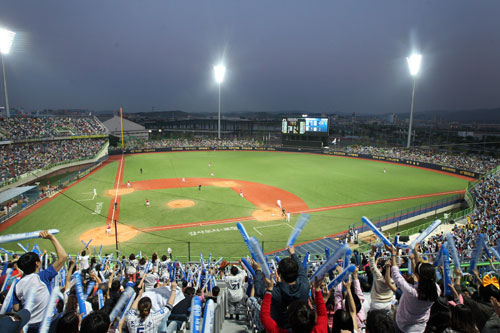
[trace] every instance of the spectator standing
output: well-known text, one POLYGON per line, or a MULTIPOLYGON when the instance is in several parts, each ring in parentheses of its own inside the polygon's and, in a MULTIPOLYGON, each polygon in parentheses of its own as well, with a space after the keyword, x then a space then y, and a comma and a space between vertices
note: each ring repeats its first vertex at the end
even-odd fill
POLYGON ((17 265, 22 270, 24 274, 15 287, 14 294, 13 308, 16 312, 23 306, 29 293, 34 292, 35 294, 27 333, 38 332, 45 311, 46 305, 49 299, 51 290, 51 283, 57 273, 63 266, 68 256, 63 248, 54 235, 50 234, 48 231, 41 231, 40 237, 51 241, 57 254, 57 260, 46 269, 40 271, 42 264, 38 255, 33 252, 28 252, 22 255, 18 261, 17 265))

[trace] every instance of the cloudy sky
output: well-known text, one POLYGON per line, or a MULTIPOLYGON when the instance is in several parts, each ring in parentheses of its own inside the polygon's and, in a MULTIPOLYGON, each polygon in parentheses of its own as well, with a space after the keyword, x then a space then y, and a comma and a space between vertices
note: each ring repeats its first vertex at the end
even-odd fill
POLYGON ((500 106, 500 1, 494 0, 387 0, 325 1, 281 0, 266 1, 224 0, 91 0, 79 1, 57 0, 0 0, 0 25, 17 32, 12 51, 5 58, 10 106, 31 110, 47 108, 85 108, 96 110, 124 109, 129 112, 177 109, 196 112, 217 111, 217 86, 213 78, 213 65, 223 58, 228 73, 222 87, 222 109, 228 111, 306 110, 312 112, 350 112, 367 113, 408 112, 412 84, 405 58, 414 48, 423 54, 423 65, 417 82, 416 110, 490 108, 500 106))

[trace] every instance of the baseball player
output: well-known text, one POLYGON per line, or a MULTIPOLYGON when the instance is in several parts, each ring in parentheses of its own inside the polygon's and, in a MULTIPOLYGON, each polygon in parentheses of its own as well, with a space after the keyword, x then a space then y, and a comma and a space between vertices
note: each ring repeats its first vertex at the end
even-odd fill
POLYGON ((281 200, 279 199, 278 198, 277 203, 278 206, 281 210, 282 207, 281 200))
POLYGON ((150 207, 150 203, 149 199, 146 198, 145 203, 146 207, 150 208, 148 207, 150 207))

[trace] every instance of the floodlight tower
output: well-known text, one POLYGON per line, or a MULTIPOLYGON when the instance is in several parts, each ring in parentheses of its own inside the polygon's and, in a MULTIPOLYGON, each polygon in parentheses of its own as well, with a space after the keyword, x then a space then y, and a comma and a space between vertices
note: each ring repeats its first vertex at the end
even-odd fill
POLYGON ((407 145, 407 148, 410 148, 411 142, 411 136, 413 116, 414 106, 415 89, 416 83, 416 77, 420 69, 421 62, 422 56, 421 54, 414 54, 409 57, 407 57, 407 60, 410 72, 413 78, 413 86, 412 93, 411 108, 409 125, 407 145))
POLYGON ((8 99, 7 87, 5 71, 4 64, 4 55, 8 54, 12 45, 13 40, 16 33, 0 27, 0 53, 2 69, 3 81, 4 92, 5 102, 6 117, 8 118, 10 117, 10 113, 8 99))
POLYGON ((226 68, 223 64, 219 64, 219 65, 214 66, 214 71, 215 79, 218 84, 219 89, 218 100, 218 138, 220 141, 221 137, 221 131, 220 133, 221 127, 221 97, 220 99, 221 93, 221 83, 223 82, 226 70, 226 68))

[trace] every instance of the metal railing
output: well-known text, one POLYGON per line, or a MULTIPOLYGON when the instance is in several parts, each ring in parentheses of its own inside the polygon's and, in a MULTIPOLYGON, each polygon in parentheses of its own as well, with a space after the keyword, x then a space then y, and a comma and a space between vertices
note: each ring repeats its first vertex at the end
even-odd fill
MULTIPOLYGON (((455 195, 450 197, 445 198, 435 201, 423 204, 406 209, 373 218, 370 219, 378 228, 389 225, 389 224, 398 223, 404 220, 414 217, 419 216, 428 212, 435 211, 442 208, 455 204, 463 202, 463 195, 455 195)), ((370 229, 365 225, 363 224, 358 227, 353 226, 359 233, 364 232, 370 229)))

